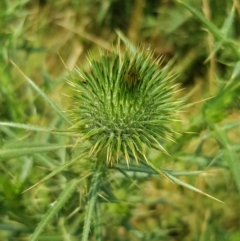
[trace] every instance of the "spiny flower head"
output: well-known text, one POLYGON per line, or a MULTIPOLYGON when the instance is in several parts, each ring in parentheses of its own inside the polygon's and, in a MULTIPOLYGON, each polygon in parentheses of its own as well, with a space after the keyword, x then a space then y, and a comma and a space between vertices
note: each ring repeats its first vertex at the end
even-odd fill
POLYGON ((74 98, 76 101, 73 111, 74 115, 74 131, 82 135, 81 140, 90 140, 92 144, 90 154, 96 154, 103 150, 106 152, 106 160, 109 165, 116 161, 122 156, 128 164, 132 156, 138 163, 139 157, 145 157, 144 153, 143 144, 167 153, 161 143, 167 139, 171 139, 174 132, 169 125, 174 120, 179 106, 179 102, 173 100, 173 95, 176 91, 173 83, 174 75, 170 74, 170 63, 163 67, 160 66, 161 59, 153 59, 153 52, 144 53, 143 50, 138 50, 134 55, 128 48, 124 54, 120 54, 120 49, 115 52, 105 54, 101 53, 100 61, 94 60, 90 55, 89 59, 90 71, 85 71, 77 69, 77 77, 71 83, 76 91, 74 98))

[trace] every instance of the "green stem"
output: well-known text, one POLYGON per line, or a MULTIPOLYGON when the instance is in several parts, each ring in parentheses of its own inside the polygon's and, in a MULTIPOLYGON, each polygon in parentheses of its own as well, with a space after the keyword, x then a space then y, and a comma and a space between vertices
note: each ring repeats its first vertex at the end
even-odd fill
POLYGON ((98 241, 102 241, 102 231, 100 221, 100 206, 99 202, 96 202, 95 209, 94 225, 95 240, 98 241))
POLYGON ((94 210, 97 200, 98 191, 101 178, 102 177, 104 164, 103 159, 98 158, 98 159, 95 166, 94 173, 92 178, 91 185, 89 193, 87 206, 86 209, 84 224, 83 230, 83 234, 82 241, 88 241, 88 238, 90 230, 91 221, 93 214, 94 210))

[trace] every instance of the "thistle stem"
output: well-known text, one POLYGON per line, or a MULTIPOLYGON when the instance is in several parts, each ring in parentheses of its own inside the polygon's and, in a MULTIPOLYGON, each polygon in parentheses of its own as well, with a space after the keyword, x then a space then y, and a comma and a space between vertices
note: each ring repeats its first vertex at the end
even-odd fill
POLYGON ((103 173, 104 163, 104 162, 101 157, 101 160, 99 154, 98 158, 97 162, 96 162, 93 176, 91 181, 91 185, 88 197, 88 201, 87 204, 85 217, 84 222, 83 232, 82 241, 88 241, 88 237, 89 235, 92 217, 94 212, 97 201, 97 197, 101 179, 103 173))
POLYGON ((96 202, 95 207, 95 211, 94 226, 95 240, 98 241, 102 241, 102 231, 100 221, 100 206, 99 202, 96 202))

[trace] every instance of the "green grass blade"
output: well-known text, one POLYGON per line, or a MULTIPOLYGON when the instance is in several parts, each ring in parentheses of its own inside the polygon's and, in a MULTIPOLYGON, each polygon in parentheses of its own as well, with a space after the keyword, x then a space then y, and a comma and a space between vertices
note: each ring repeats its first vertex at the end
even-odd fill
POLYGON ((51 220, 59 211, 64 205, 71 196, 78 186, 79 184, 79 180, 76 180, 74 179, 67 184, 64 190, 48 211, 44 216, 41 221, 32 235, 29 240, 32 241, 37 241, 40 235, 43 231, 46 226, 48 225, 51 220))
POLYGON ((224 149, 223 151, 223 155, 226 160, 227 161, 231 172, 234 180, 239 191, 240 191, 240 168, 239 155, 237 155, 236 150, 236 148, 234 148, 234 144, 233 146, 228 139, 227 134, 219 129, 218 126, 214 125, 215 136, 219 142, 220 142, 224 149))
POLYGON ((25 147, 15 147, 13 146, 5 148, 0 150, 0 159, 7 159, 21 156, 34 154, 44 152, 53 151, 67 146, 65 145, 47 144, 37 144, 33 143, 32 146, 29 145, 25 147))
MULTIPOLYGON (((57 174, 61 172, 66 168, 70 166, 75 163, 75 162, 87 154, 82 154, 82 155, 69 161, 65 164, 61 166, 54 169, 54 171, 53 171, 38 182, 29 188, 24 191, 23 193, 28 191, 39 184, 45 181, 46 181, 57 174)), ((91 175, 92 174, 90 171, 89 173, 82 178, 82 179, 87 177, 91 175)))
POLYGON ((233 176, 233 178, 240 193, 240 170, 239 155, 237 155, 236 151, 232 148, 228 146, 224 151, 224 155, 223 155, 227 161, 231 172, 233 176))
POLYGON ((116 30, 116 32, 119 37, 125 44, 125 45, 129 47, 130 51, 134 54, 136 54, 137 50, 133 43, 131 43, 131 42, 120 30, 116 30))
POLYGON ((29 131, 46 132, 55 134, 64 135, 76 135, 73 132, 69 131, 62 130, 51 128, 47 128, 39 126, 32 125, 28 124, 15 123, 11 122, 0 122, 0 126, 4 126, 14 128, 29 130, 29 131))
MULTIPOLYGON (((235 13, 231 13, 229 17, 230 18, 227 18, 223 26, 222 30, 220 30, 211 22, 206 19, 203 14, 196 9, 192 7, 184 1, 178 0, 179 4, 180 3, 196 17, 202 22, 205 26, 212 34, 215 38, 217 40, 221 43, 218 44, 220 45, 223 43, 227 43, 232 50, 237 56, 239 59, 239 54, 238 49, 235 42, 227 38, 225 35, 227 35, 228 31, 227 30, 229 27, 229 23, 230 25, 233 17, 232 15, 235 13)), ((217 51, 217 49, 213 50, 216 51, 217 51)))
MULTIPOLYGON (((234 19, 235 15, 235 11, 234 4, 230 13, 224 22, 222 27, 220 31, 226 39, 228 37, 228 33, 230 32, 234 19)), ((205 63, 209 61, 214 54, 217 53, 222 47, 223 43, 222 41, 217 43, 216 44, 213 50, 210 55, 205 61, 205 63)))
POLYGON ((28 82, 35 91, 44 99, 57 114, 64 120, 69 124, 72 125, 72 123, 67 117, 60 109, 56 104, 52 102, 52 101, 38 86, 29 78, 23 73, 15 63, 11 60, 10 62, 12 63, 23 76, 28 82))
POLYGON ((235 9, 234 4, 230 13, 224 22, 223 27, 222 25, 221 31, 226 38, 227 36, 230 31, 233 24, 233 23, 235 16, 235 9))
MULTIPOLYGON (((128 177, 125 171, 130 172, 137 172, 144 173, 150 175, 159 175, 159 172, 155 171, 157 170, 154 170, 148 166, 132 165, 130 164, 128 167, 126 164, 122 163, 118 163, 117 165, 114 165, 109 168, 111 168, 116 169, 124 173, 125 176, 128 177)), ((166 173, 166 172, 174 176, 183 176, 198 175, 204 173, 204 171, 183 171, 167 170, 163 169, 164 172, 166 173)))
MULTIPOLYGON (((175 176, 182 175, 186 175, 187 172, 173 173, 175 172, 170 170, 166 170, 160 169, 160 170, 152 164, 151 164, 151 170, 147 170, 150 169, 150 168, 146 167, 144 167, 129 165, 129 169, 126 165, 124 167, 123 164, 119 164, 116 166, 119 170, 119 166, 121 166, 120 170, 121 169, 123 169, 128 171, 143 172, 149 174, 159 174, 164 176, 171 180, 173 182, 183 186, 193 191, 197 192, 206 196, 222 203, 222 201, 202 191, 191 185, 186 183, 175 177, 175 176)), ((197 171, 190 173, 193 175, 199 174, 199 172, 197 171)), ((202 173, 201 171, 200 173, 202 173)))
POLYGON ((206 63, 211 59, 214 54, 215 54, 222 48, 223 42, 217 42, 214 47, 214 48, 208 57, 204 62, 205 63, 206 63))
POLYGON ((225 40, 224 36, 220 30, 211 22, 206 19, 203 14, 199 12, 199 11, 192 7, 187 3, 179 0, 178 2, 180 3, 195 16, 202 22, 213 35, 215 38, 222 41, 225 40))
POLYGON ((165 175, 168 176, 169 179, 173 181, 173 182, 177 184, 185 187, 195 192, 199 193, 208 197, 216 201, 223 203, 222 201, 208 194, 193 186, 184 182, 170 174, 170 173, 165 172, 165 175))
POLYGON ((233 129, 240 126, 240 121, 233 121, 235 122, 230 122, 225 124, 218 128, 222 131, 224 131, 233 129))
POLYGON ((0 122, 0 126, 5 126, 15 128, 24 129, 34 131, 39 131, 46 132, 53 131, 53 129, 41 127, 42 126, 38 126, 26 124, 17 123, 9 122, 0 122))
MULTIPOLYGON (((219 131, 225 131, 233 129, 239 126, 240 126, 240 121, 233 121, 235 122, 230 122, 225 124, 221 126, 219 126, 219 131)), ((203 140, 205 140, 209 138, 215 134, 212 132, 208 132, 203 136, 200 138, 203 140)))
POLYGON ((239 78, 240 72, 240 61, 237 61, 234 66, 233 71, 231 78, 231 79, 228 84, 228 85, 232 83, 234 79, 235 80, 238 76, 239 78))

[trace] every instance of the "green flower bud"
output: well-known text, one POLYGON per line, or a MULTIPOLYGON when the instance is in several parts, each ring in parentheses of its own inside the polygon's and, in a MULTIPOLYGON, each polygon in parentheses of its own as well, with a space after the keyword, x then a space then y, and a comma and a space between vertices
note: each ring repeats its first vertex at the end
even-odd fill
POLYGON ((140 157, 145 157, 144 152, 143 144, 161 151, 167 153, 161 143, 167 139, 172 140, 172 136, 174 132, 171 128, 171 123, 175 118, 180 102, 173 99, 176 85, 173 85, 174 75, 170 73, 171 65, 169 64, 163 67, 160 66, 161 59, 153 59, 153 53, 148 51, 146 54, 142 50, 138 50, 134 55, 127 49, 122 56, 118 50, 109 54, 101 54, 101 59, 97 61, 89 57, 90 71, 76 70, 79 77, 70 83, 75 88, 76 94, 74 95, 75 103, 75 108, 73 109, 75 125, 73 130, 82 135, 81 140, 90 140, 92 144, 90 154, 97 154, 103 150, 105 151, 107 164, 112 164, 122 157, 129 163, 132 157, 138 162, 140 157))

